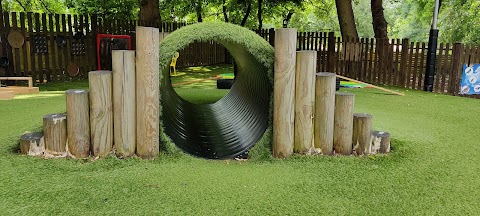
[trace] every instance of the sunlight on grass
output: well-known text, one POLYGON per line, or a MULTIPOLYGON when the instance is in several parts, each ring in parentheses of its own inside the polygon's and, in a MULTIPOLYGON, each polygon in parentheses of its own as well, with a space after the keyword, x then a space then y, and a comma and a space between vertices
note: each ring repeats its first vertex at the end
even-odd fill
POLYGON ((31 94, 19 95, 15 95, 15 100, 18 99, 20 100, 25 99, 43 99, 45 98, 62 96, 66 93, 63 91, 53 91, 49 92, 45 91, 43 91, 37 94, 31 94))

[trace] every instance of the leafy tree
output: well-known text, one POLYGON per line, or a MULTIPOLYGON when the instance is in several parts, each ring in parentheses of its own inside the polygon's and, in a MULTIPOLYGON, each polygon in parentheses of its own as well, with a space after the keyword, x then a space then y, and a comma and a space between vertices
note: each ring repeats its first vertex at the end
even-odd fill
POLYGON ((63 13, 67 12, 65 5, 65 2, 61 0, 60 1, 54 0, 11 0, 7 1, 1 1, 2 6, 4 11, 12 11, 35 12, 58 13, 63 13))
POLYGON ((72 12, 82 14, 100 14, 105 16, 109 18, 120 19, 132 19, 137 17, 139 4, 138 0, 66 0, 66 5, 72 12))

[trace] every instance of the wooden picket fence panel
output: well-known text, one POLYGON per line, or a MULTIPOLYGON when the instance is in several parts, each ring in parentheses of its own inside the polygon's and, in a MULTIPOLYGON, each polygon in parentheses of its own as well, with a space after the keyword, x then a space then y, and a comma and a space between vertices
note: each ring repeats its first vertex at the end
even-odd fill
MULTIPOLYGON (((8 68, 0 68, 0 76, 30 76, 37 80, 58 81, 87 78, 87 72, 97 68, 96 35, 101 34, 130 35, 132 39, 132 45, 135 49, 135 27, 140 24, 135 20, 112 20, 96 15, 80 15, 21 13, 0 13, 0 57, 7 56, 11 63, 8 68), (21 48, 14 48, 8 44, 7 37, 11 31, 20 31, 26 40, 21 48), (80 68, 80 75, 76 77, 70 77, 67 72, 70 62, 76 62, 80 68), (55 38, 60 35, 66 39, 66 46, 57 46, 55 38), (76 39, 77 32, 84 32, 84 37, 76 39)), ((425 43, 413 42, 408 39, 380 39, 366 38, 352 39, 335 37, 333 32, 298 32, 297 39, 297 50, 317 50, 317 72, 324 71, 332 72, 362 81, 374 84, 393 86, 419 90, 423 90, 427 56, 427 47, 425 43)), ((480 45, 440 43, 437 49, 436 73, 434 83, 433 92, 452 95, 459 95, 461 75, 464 64, 470 65, 480 62, 480 45)), ((197 66, 224 63, 232 63, 231 57, 226 49, 222 45, 212 41, 192 43, 179 52, 177 67, 197 66)), ((254 31, 273 46, 275 39, 275 29, 263 29, 254 31)), ((158 25, 161 31, 171 32, 189 23, 162 23, 158 25)), ((480 96, 465 96, 467 97, 480 98, 480 96)))
MULTIPOLYGON (((0 57, 8 57, 10 63, 7 68, 0 67, 0 76, 30 76, 39 82, 49 81, 60 81, 86 79, 89 71, 97 69, 97 50, 96 34, 130 35, 132 39, 132 48, 135 49, 135 28, 139 23, 135 20, 111 20, 101 16, 95 15, 48 14, 15 12, 7 13, 0 11, 0 57), (7 39, 11 31, 19 31, 23 36, 25 42, 21 48, 15 48, 10 45, 7 39), (73 63, 79 66, 79 75, 72 77, 68 73, 69 66, 73 63), (57 36, 64 36, 66 44, 59 46, 56 41, 57 36), (79 38, 74 37, 79 32, 83 33, 83 37, 79 38)), ((224 62, 220 56, 224 50, 220 45, 210 42, 206 43, 192 44, 186 49, 180 52, 181 56, 176 66, 182 67, 196 65, 210 65, 224 62), (200 51, 205 55, 193 55, 186 52, 193 49, 200 51), (187 56, 195 56, 196 58, 187 58, 187 56)), ((162 23, 159 31, 173 31, 188 24, 186 23, 162 23)))

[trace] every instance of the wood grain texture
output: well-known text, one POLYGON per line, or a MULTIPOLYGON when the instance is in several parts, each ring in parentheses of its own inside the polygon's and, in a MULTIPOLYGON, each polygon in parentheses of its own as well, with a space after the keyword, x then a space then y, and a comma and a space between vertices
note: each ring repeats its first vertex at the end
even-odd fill
POLYGON ((352 154, 353 147, 352 143, 353 129, 353 121, 354 99, 354 94, 341 92, 337 92, 335 96, 335 102, 334 125, 334 149, 336 154, 348 155, 352 154))
POLYGON ((114 142, 116 151, 115 152, 117 156, 121 158, 131 156, 135 154, 136 146, 136 101, 135 88, 136 90, 135 81, 135 51, 115 50, 112 53, 112 63, 113 85, 114 131, 114 142))
POLYGON ((73 158, 87 158, 90 154, 90 142, 91 144, 90 135, 89 105, 89 90, 84 90, 73 89, 66 91, 66 101, 67 119, 68 147, 69 155, 73 158))
POLYGON ((294 141, 294 153, 306 154, 313 146, 313 136, 314 132, 313 121, 313 117, 315 101, 315 75, 317 64, 317 51, 297 51, 296 55, 295 88, 295 98, 294 141))
POLYGON ((371 145, 371 152, 372 154, 379 153, 386 153, 390 152, 390 134, 386 132, 380 131, 373 131, 372 133, 371 140, 372 144, 371 145))
POLYGON ((89 87, 90 91, 89 95, 90 101, 90 110, 91 142, 93 156, 106 157, 111 152, 113 144, 113 121, 112 90, 112 75, 111 71, 93 71, 89 73, 89 87))
POLYGON ((295 72, 297 29, 281 28, 275 31, 274 84, 274 103, 273 107, 274 111, 273 122, 273 142, 272 146, 273 152, 273 156, 277 158, 283 158, 288 157, 293 153, 294 143, 294 128, 295 88, 295 72))
POLYGON ((329 73, 323 72, 316 74, 315 95, 314 132, 314 143, 315 148, 320 148, 323 154, 328 155, 333 155, 333 144, 334 122, 335 99, 336 85, 336 77, 334 73, 329 73))
POLYGON ((20 136, 20 153, 23 154, 31 156, 42 156, 45 150, 44 142, 44 138, 42 133, 34 132, 32 133, 27 133, 20 136))
POLYGON ((370 152, 371 147, 372 121, 372 116, 368 114, 362 113, 355 113, 353 116, 353 144, 355 152, 356 155, 360 155, 369 154, 370 152))
POLYGON ((50 157, 67 157, 67 146, 66 148, 67 142, 67 115, 63 114, 48 114, 43 117, 44 140, 45 142, 45 156, 50 157))
POLYGON ((152 159, 157 157, 159 153, 159 32, 158 28, 144 27, 136 27, 136 83, 137 109, 137 155, 142 158, 147 159, 152 159))

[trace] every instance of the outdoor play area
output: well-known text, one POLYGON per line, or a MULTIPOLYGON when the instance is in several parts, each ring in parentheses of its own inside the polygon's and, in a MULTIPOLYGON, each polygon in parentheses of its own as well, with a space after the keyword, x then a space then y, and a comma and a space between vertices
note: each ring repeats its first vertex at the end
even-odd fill
MULTIPOLYGON (((325 32, 302 32, 295 28, 280 28, 254 31, 232 23, 208 22, 179 26, 146 27, 136 23, 118 24, 119 33, 112 32, 101 22, 89 25, 97 16, 79 18, 82 28, 58 31, 30 31, 28 38, 24 27, 8 27, 7 41, 0 44, 8 53, 0 80, 0 215, 141 215, 473 215, 480 212, 480 148, 476 135, 480 122, 478 95, 469 94, 479 88, 475 84, 480 77, 480 47, 461 44, 440 44, 438 61, 433 63, 437 73, 430 83, 424 73, 430 62, 424 44, 404 40, 340 38, 325 32), (433 92, 420 91, 430 84, 433 92)), ((50 16, 47 23, 60 25, 58 17, 50 16)))

